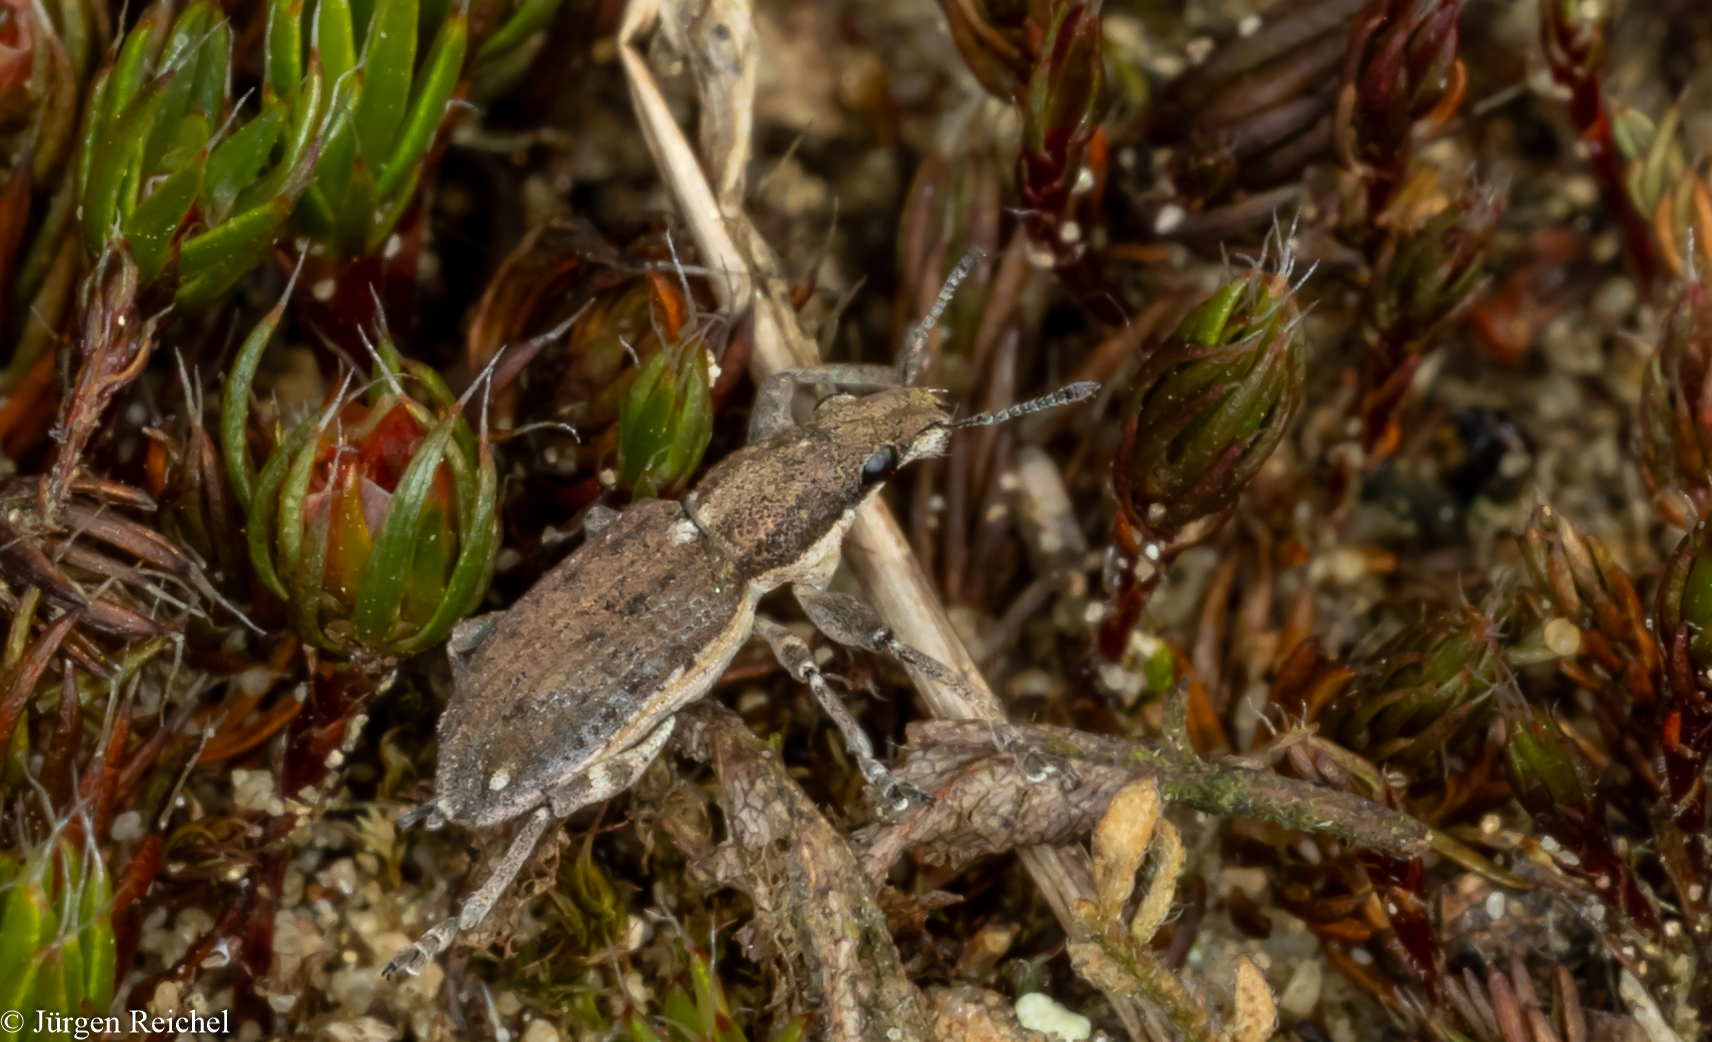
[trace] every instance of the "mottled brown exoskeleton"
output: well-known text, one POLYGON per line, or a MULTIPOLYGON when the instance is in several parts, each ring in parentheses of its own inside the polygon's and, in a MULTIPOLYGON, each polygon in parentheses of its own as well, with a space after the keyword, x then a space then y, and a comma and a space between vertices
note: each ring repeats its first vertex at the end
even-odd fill
POLYGON ((895 807, 925 797, 893 777, 876 759, 869 739, 821 675, 807 646, 783 627, 755 613, 767 593, 789 584, 812 618, 835 640, 894 655, 944 677, 953 672, 894 637, 864 603, 821 591, 840 561, 840 543, 859 510, 901 466, 943 452, 954 428, 994 422, 1091 395, 1097 385, 1079 385, 1011 410, 954 421, 933 391, 906 386, 927 325, 922 324, 899 371, 877 366, 823 366, 780 374, 762 385, 747 445, 712 468, 684 501, 650 500, 588 517, 586 543, 506 611, 462 623, 448 643, 455 688, 440 724, 435 797, 418 811, 432 829, 450 821, 480 829, 520 822, 505 855, 457 915, 435 926, 391 962, 387 973, 418 972, 461 931, 478 925, 510 884, 551 822, 629 788, 671 737, 675 712, 706 693, 753 632, 767 640, 793 677, 807 684, 838 726, 869 783, 895 807), (843 392, 822 398, 802 425, 793 424, 792 401, 798 387, 879 388, 863 398, 843 392))

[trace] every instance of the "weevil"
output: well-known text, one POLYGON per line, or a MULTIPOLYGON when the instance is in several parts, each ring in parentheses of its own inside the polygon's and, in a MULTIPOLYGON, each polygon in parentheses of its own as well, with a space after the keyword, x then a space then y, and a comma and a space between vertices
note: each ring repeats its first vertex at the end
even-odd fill
POLYGON ((636 781, 671 738, 675 712, 705 694, 753 632, 765 638, 793 677, 807 684, 842 732, 867 781, 894 807, 925 797, 893 777, 876 758, 869 739, 821 675, 805 642, 755 610, 762 596, 789 584, 809 615, 834 640, 894 655, 932 675, 955 681, 954 672, 896 638, 860 600, 822 592, 840 561, 840 543, 859 510, 902 466, 943 452, 954 428, 995 423, 1093 395, 1098 385, 1080 383, 1033 402, 956 421, 933 391, 912 387, 931 314, 912 337, 899 368, 854 365, 821 366, 778 374, 760 388, 747 445, 713 467, 683 501, 645 500, 624 510, 590 513, 584 544, 506 611, 461 623, 447 644, 455 686, 440 725, 435 796, 411 815, 435 829, 448 821, 480 829, 518 824, 506 852, 460 910, 393 958, 386 973, 417 973, 462 931, 478 925, 509 886, 552 821, 623 791, 636 781), (805 423, 793 425, 792 398, 798 387, 828 386, 872 391, 864 396, 838 392, 820 400, 805 423))

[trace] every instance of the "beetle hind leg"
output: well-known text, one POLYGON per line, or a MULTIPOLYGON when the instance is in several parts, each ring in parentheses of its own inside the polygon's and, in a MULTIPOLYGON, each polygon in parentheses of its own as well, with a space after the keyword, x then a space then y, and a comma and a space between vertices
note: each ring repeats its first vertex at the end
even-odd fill
MULTIPOLYGON (((942 684, 975 696, 974 688, 950 666, 899 639, 870 606, 858 598, 798 584, 792 588, 795 597, 818 630, 841 645, 889 656, 942 684)), ((995 747, 1014 756, 1026 779, 1037 783, 1057 774, 1066 788, 1074 788, 1081 780, 1068 760, 1033 745, 1016 727, 1002 718, 1002 707, 993 702, 995 747)), ((977 705, 992 696, 975 695, 977 705)))
POLYGON ((832 689, 819 669, 807 644, 779 623, 763 617, 756 617, 753 631, 767 641, 775 656, 793 678, 808 685, 816 700, 832 719, 844 738, 846 747, 855 758, 866 781, 875 788, 882 802, 895 811, 902 811, 914 803, 930 803, 932 798, 913 785, 899 778, 876 759, 871 741, 844 703, 832 689))

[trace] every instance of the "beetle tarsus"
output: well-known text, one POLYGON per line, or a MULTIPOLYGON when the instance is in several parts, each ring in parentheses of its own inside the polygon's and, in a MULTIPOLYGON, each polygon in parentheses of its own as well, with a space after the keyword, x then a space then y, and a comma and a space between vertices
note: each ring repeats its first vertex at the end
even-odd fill
POLYGON ((920 788, 888 771, 884 771, 884 776, 876 785, 882 804, 887 807, 894 813, 901 813, 913 806, 925 806, 934 802, 933 797, 920 788))
POLYGON ((1019 729, 1007 723, 994 726, 997 749, 1013 756, 1024 776, 1029 782, 1038 784, 1055 775, 1059 777, 1062 785, 1067 791, 1080 785, 1080 776, 1067 758, 1048 752, 1028 740, 1019 729))
POLYGON ((426 932, 416 941, 398 953, 389 963, 384 971, 384 976, 390 980, 401 974, 408 976, 416 976, 435 958, 450 946, 459 929, 457 919, 447 918, 426 932))

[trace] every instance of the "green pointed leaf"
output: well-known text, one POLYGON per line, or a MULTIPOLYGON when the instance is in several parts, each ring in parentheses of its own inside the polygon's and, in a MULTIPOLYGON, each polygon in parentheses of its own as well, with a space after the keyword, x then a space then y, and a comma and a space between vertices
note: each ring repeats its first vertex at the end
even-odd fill
POLYGON ((103 107, 105 122, 112 123, 142 88, 151 73, 151 63, 148 56, 157 15, 150 13, 141 18, 127 35, 111 70, 109 86, 103 107))
POLYGON ((203 0, 190 6, 175 20, 162 52, 159 66, 163 72, 173 72, 174 78, 162 100, 153 128, 142 151, 140 168, 146 175, 159 171, 159 161, 174 140, 179 123, 191 106, 203 40, 207 36, 212 20, 212 6, 203 0))
POLYGON ((247 517, 249 546, 252 564, 260 581, 283 602, 289 600, 290 595, 275 563, 274 536, 274 521, 280 502, 280 491, 292 462, 311 439, 317 437, 319 430, 316 424, 306 422, 298 425, 272 455, 258 476, 247 517))
POLYGON ((399 617, 406 573, 416 550, 437 474, 451 440, 455 417, 449 417, 432 429, 418 446, 398 482, 385 520, 375 540, 375 549, 365 573, 352 614, 353 631, 359 640, 375 644, 388 639, 399 617))
POLYGON ((286 146, 280 159, 268 172, 239 193, 233 208, 238 212, 282 200, 294 207, 298 196, 308 184, 316 157, 315 150, 321 117, 322 81, 319 66, 312 55, 310 69, 294 99, 291 121, 286 131, 286 146))
POLYGON ((288 97, 303 78, 302 0, 269 0, 264 81, 281 97, 288 97))
POLYGON ((77 82, 82 83, 89 79, 91 60, 91 13, 86 0, 50 0, 45 4, 52 24, 64 47, 71 62, 77 82))
POLYGON ((285 126, 287 111, 285 102, 270 98, 264 104, 261 114, 220 143, 213 152, 208 163, 204 191, 210 225, 217 226, 227 219, 240 191, 254 181, 266 163, 285 126))
POLYGON ((338 214, 334 244, 343 254, 352 255, 366 252, 371 228, 375 226, 378 208, 372 174, 368 165, 359 159, 354 166, 344 202, 338 214))
MULTIPOLYGON (((76 189, 75 198, 81 199, 86 191, 90 172, 93 167, 108 126, 106 113, 112 70, 103 68, 91 83, 87 117, 79 138, 76 171, 76 189)), ((32 256, 43 243, 39 237, 32 245, 32 256)))
POLYGON ((192 94, 191 111, 199 113, 211 122, 223 119, 226 111, 232 60, 232 32, 229 24, 222 19, 213 26, 203 41, 196 69, 196 81, 192 94))
POLYGON ((400 654, 414 654, 442 640, 458 622, 475 610, 487 588, 500 540, 497 506, 497 473, 492 456, 484 440, 479 450, 479 461, 472 476, 467 459, 455 447, 445 455, 459 487, 460 509, 459 556, 445 587, 445 593, 438 608, 415 635, 405 640, 397 649, 400 654), (465 497, 465 486, 474 483, 473 495, 465 497))
POLYGON ((138 268, 139 278, 144 282, 154 278, 162 269, 170 256, 173 241, 196 199, 201 187, 204 164, 200 158, 183 169, 169 176, 151 196, 139 205, 126 224, 125 237, 138 268))
POLYGON ((38 954, 36 962, 36 990, 34 998, 34 1009, 64 1014, 69 1009, 63 962, 63 945, 53 944, 42 949, 38 954))
POLYGON ((138 153, 151 128, 156 113, 173 78, 169 72, 158 79, 120 112, 103 142, 90 172, 81 215, 81 224, 85 246, 93 255, 100 252, 117 217, 131 207, 121 205, 120 194, 135 173, 138 153))
POLYGON ((294 626, 300 637, 313 646, 331 648, 334 644, 322 629, 320 617, 329 549, 332 518, 331 498, 324 498, 317 509, 307 515, 307 526, 303 534, 302 551, 295 568, 287 573, 291 595, 289 603, 294 626))
POLYGON ((536 33, 546 28, 562 5, 563 0, 524 0, 512 14, 483 44, 477 54, 478 62, 485 63, 497 60, 520 46, 536 33))
POLYGON ((104 1013, 112 1003, 116 977, 116 938, 111 924, 110 909, 112 899, 111 880, 98 850, 89 860, 89 870, 83 886, 79 920, 81 927, 79 942, 85 977, 84 994, 98 1013, 104 1013))
POLYGON ((417 41, 417 0, 378 0, 364 50, 364 84, 356 115, 356 129, 360 156, 372 168, 379 169, 391 154, 401 126, 411 92, 417 41))
POLYGON ((322 146, 315 168, 314 192, 327 203, 327 221, 330 226, 336 225, 344 205, 356 159, 355 113, 364 82, 363 72, 359 69, 346 75, 337 82, 328 106, 327 126, 322 135, 322 146))
POLYGON ((220 415, 222 452, 228 475, 241 508, 248 512, 256 494, 258 473, 250 458, 246 436, 249 413, 249 402, 253 381, 266 348, 283 317, 287 299, 282 299, 254 328, 241 346, 225 382, 220 415))
POLYGON ((356 66, 356 48, 349 0, 321 0, 315 13, 313 30, 315 46, 319 53, 327 82, 337 85, 345 74, 356 66))
POLYGON ((463 15, 455 14, 445 21, 432 46, 426 62, 418 93, 389 159, 376 185, 376 195, 386 200, 419 165, 444 120, 447 108, 461 73, 467 44, 467 25, 463 15))
POLYGON ((290 203, 282 199, 242 214, 223 225, 186 242, 180 252, 181 284, 174 301, 187 309, 198 310, 212 305, 267 256, 289 217, 290 203))

